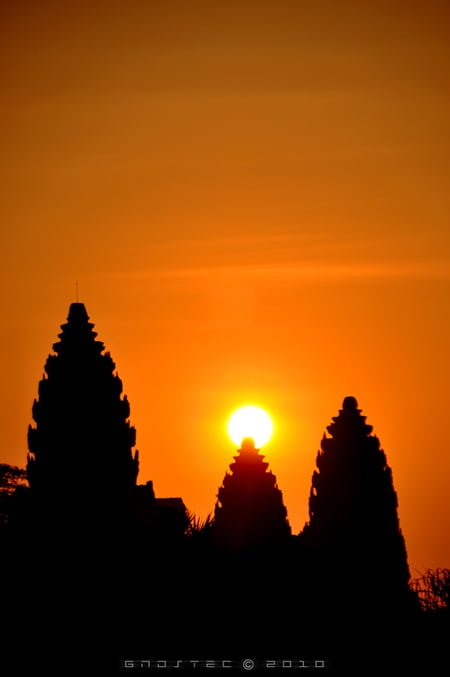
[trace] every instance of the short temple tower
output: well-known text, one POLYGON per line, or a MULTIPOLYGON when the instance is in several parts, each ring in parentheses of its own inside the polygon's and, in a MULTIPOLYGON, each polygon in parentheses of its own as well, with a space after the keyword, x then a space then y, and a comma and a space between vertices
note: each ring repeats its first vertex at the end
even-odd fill
POLYGON ((274 474, 268 470, 268 463, 264 461, 264 457, 255 446, 252 438, 243 439, 242 445, 230 466, 231 473, 227 473, 218 492, 213 529, 217 544, 224 547, 235 549, 258 547, 282 542, 290 536, 290 530, 281 490, 278 488, 274 474))

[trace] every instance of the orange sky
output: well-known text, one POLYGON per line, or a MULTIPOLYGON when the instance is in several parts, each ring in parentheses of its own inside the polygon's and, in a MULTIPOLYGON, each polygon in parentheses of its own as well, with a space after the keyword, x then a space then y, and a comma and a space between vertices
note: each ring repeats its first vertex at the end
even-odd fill
POLYGON ((224 432, 228 414, 242 403, 258 403, 272 412, 278 430, 265 452, 283 492, 295 532, 305 521, 310 480, 322 432, 348 393, 356 395, 388 454, 400 503, 400 515, 412 567, 450 566, 449 297, 449 92, 450 13, 444 2, 347 2, 143 1, 17 2, 0 5, 1 253, 0 337, 2 461, 25 465, 26 431, 43 364, 74 297, 75 279, 80 283, 81 297, 116 363, 130 401, 141 457, 140 482, 152 478, 158 495, 182 495, 189 509, 207 515, 234 450, 224 432))

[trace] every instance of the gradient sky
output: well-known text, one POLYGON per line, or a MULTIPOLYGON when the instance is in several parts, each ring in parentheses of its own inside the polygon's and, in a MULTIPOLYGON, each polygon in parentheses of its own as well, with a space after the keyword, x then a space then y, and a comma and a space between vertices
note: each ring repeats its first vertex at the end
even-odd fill
POLYGON ((273 414, 277 432, 265 452, 283 492, 294 532, 306 521, 309 488, 320 438, 346 395, 354 394, 382 442, 393 472, 412 569, 450 565, 450 397, 449 134, 450 12, 446 2, 203 1, 28 1, 0 2, 1 258, 0 336, 2 461, 25 465, 26 432, 44 363, 75 294, 75 282, 101 337, 113 355, 131 403, 141 457, 140 482, 152 479, 158 496, 181 495, 190 509, 205 516, 213 508, 216 492, 235 450, 225 433, 227 416, 242 403, 258 403, 273 414))

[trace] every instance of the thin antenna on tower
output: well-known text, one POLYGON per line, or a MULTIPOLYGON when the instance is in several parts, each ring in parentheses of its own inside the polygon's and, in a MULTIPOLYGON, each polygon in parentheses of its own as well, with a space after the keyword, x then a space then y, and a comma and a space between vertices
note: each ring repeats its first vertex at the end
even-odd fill
POLYGON ((77 280, 75 284, 76 290, 76 301, 78 304, 79 300, 79 287, 78 282, 77 280))

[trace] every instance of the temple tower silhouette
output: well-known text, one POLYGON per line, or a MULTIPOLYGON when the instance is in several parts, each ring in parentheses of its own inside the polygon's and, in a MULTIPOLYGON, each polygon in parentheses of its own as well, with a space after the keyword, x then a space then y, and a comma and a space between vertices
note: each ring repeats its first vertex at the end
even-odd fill
POLYGON ((256 447, 252 438, 245 438, 230 468, 230 472, 225 475, 222 485, 218 491, 213 528, 213 532, 216 543, 227 548, 236 549, 248 548, 280 543, 291 534, 281 490, 278 488, 275 475, 268 468, 268 463, 264 461, 264 457, 256 447))
POLYGON ((355 589, 360 596, 370 580, 371 590, 383 596, 406 590, 409 576, 405 543, 399 524, 397 508, 398 504, 391 471, 379 440, 372 432, 373 428, 367 424, 355 398, 350 396, 344 399, 342 408, 327 429, 330 436, 324 435, 316 461, 317 469, 313 472, 309 504, 309 520, 301 535, 302 541, 318 553, 318 562, 337 579, 340 575, 343 582, 351 579, 355 589))
POLYGON ((41 504, 46 504, 54 510, 70 506, 76 514, 92 513, 93 506, 103 504, 106 508, 125 502, 135 486, 138 472, 138 451, 133 453, 136 437, 135 429, 129 423, 130 408, 126 395, 122 397, 122 383, 115 370, 115 364, 109 353, 105 352, 104 344, 96 339, 96 333, 84 305, 78 302, 71 304, 67 322, 62 327, 58 342, 53 345, 54 353, 47 358, 43 379, 39 382, 38 399, 34 401, 32 412, 34 424, 29 427, 28 436, 29 451, 27 469, 33 499, 41 504))

